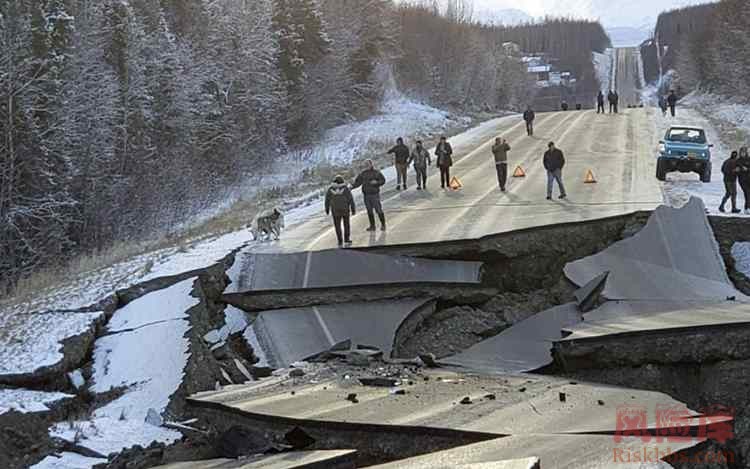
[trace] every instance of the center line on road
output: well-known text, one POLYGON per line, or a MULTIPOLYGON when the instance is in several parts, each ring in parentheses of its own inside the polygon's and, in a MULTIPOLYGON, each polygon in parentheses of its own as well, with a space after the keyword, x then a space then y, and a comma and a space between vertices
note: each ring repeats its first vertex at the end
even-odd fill
POLYGON ((335 345, 335 341, 329 329, 325 323, 319 310, 316 306, 312 307, 318 322, 326 337, 326 338, 331 346, 335 345))
POLYGON ((309 276, 311 267, 312 251, 308 251, 307 254, 306 258, 306 262, 303 280, 303 288, 307 288, 309 283, 309 276))

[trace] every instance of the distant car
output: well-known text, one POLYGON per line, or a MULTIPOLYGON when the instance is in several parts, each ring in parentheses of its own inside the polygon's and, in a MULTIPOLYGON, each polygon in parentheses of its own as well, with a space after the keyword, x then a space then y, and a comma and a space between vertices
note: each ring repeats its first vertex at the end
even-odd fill
POLYGON ((711 157, 711 149, 713 145, 708 143, 705 132, 702 128, 689 126, 670 126, 663 140, 659 142, 659 154, 657 162, 656 176, 658 180, 665 181, 667 173, 676 171, 683 172, 696 172, 703 183, 709 183, 711 179, 712 168, 711 157))

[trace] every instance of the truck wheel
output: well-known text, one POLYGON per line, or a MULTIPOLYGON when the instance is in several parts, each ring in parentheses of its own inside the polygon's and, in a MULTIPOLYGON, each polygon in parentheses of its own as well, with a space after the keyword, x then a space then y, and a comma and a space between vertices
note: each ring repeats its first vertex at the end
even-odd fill
POLYGON ((711 181, 712 170, 712 166, 710 162, 704 165, 703 171, 700 178, 702 183, 710 183, 711 181))
POLYGON ((656 175, 657 180, 661 181, 665 181, 666 179, 666 172, 665 165, 664 161, 660 158, 657 160, 656 175))

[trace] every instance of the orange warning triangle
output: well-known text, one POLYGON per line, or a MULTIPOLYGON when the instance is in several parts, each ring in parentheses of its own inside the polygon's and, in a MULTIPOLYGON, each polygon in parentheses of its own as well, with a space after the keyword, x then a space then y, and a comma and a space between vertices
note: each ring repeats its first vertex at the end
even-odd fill
POLYGON ((462 183, 460 181, 457 177, 453 177, 451 180, 449 185, 451 189, 456 190, 457 190, 463 187, 462 183))
POLYGON ((594 183, 598 183, 597 182, 592 171, 593 170, 588 170, 588 171, 585 178, 584 183, 590 184, 594 183))
POLYGON ((526 174, 522 167, 519 164, 515 170, 513 174, 513 177, 517 178, 521 178, 526 176, 526 174))

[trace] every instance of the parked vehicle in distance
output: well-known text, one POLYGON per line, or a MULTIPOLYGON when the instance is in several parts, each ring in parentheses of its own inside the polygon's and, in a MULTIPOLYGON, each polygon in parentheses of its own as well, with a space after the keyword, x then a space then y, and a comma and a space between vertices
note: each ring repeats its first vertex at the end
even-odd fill
POLYGON ((703 183, 709 183, 711 179, 712 168, 711 157, 711 149, 714 145, 708 143, 704 129, 698 127, 674 125, 668 129, 663 140, 659 142, 659 153, 657 163, 656 174, 657 180, 664 181, 668 173, 676 171, 683 172, 696 172, 703 183))

